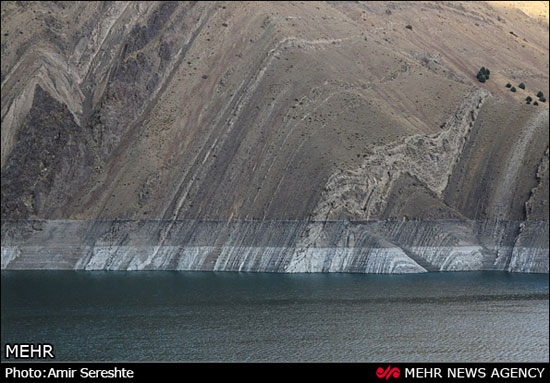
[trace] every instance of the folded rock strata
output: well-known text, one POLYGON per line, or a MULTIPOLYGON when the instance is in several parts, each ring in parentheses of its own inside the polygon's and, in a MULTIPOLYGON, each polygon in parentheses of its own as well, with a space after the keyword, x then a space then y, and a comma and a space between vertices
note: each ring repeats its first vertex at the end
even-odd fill
POLYGON ((548 184, 549 122, 548 103, 525 104, 526 95, 549 94, 548 61, 548 24, 507 4, 476 2, 330 2, 326 3, 242 2, 2 2, 1 69, 1 172, 2 268, 224 270, 290 272, 356 272, 397 273, 461 270, 503 270, 525 272, 548 272, 548 184), (480 84, 474 76, 482 65, 491 69, 491 79, 480 84), (512 94, 504 84, 527 84, 512 94))

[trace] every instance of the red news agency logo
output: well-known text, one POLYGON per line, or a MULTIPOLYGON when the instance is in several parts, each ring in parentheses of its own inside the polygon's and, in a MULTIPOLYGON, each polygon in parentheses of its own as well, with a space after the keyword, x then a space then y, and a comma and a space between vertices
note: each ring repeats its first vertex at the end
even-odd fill
POLYGON ((383 367, 378 367, 376 371, 376 374, 378 378, 385 378, 387 381, 390 377, 394 378, 398 378, 400 375, 400 369, 396 367, 392 367, 389 364, 385 371, 383 367))

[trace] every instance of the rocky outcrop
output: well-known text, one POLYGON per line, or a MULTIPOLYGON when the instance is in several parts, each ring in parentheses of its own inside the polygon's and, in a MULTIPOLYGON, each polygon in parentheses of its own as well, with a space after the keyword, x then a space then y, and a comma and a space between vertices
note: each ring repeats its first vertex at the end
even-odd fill
POLYGON ((375 219, 381 217, 387 208, 388 200, 394 185, 401 176, 405 174, 415 179, 440 199, 447 186, 449 178, 466 142, 466 136, 473 127, 478 113, 489 94, 481 88, 470 94, 444 125, 443 132, 427 135, 412 135, 387 145, 374 147, 358 168, 340 172, 329 178, 324 190, 322 200, 314 212, 313 216, 315 220, 334 219, 344 216, 354 219, 375 219))
POLYGON ((59 102, 38 85, 33 98, 33 105, 19 131, 17 140, 6 161, 6 165, 2 168, 1 209, 2 218, 7 216, 18 219, 26 218, 40 212, 47 215, 53 215, 55 210, 62 207, 74 189, 79 187, 79 180, 90 176, 92 169, 88 165, 91 161, 89 136, 77 124, 67 107, 59 102), (48 191, 57 190, 55 196, 48 191))

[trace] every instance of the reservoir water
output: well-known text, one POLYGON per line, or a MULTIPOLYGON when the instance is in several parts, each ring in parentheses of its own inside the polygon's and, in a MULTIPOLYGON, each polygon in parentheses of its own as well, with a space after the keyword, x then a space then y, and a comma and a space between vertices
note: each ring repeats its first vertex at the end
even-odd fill
POLYGON ((16 342, 52 343, 57 360, 70 361, 389 361, 549 361, 549 274, 520 274, 501 272, 432 273, 408 275, 312 274, 273 274, 151 271, 146 272, 1 271, 1 325, 2 355, 4 359, 4 344, 16 342))

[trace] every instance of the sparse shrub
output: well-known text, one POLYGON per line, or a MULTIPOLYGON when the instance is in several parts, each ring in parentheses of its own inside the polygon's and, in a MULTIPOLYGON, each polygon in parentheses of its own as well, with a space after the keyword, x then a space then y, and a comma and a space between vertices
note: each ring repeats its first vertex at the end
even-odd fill
POLYGON ((406 28, 410 30, 412 30, 413 29, 411 25, 406 25, 406 28))
POLYGON ((525 100, 529 103, 533 100, 532 99, 530 96, 527 96, 525 100))
POLYGON ((512 87, 511 90, 512 92, 516 92, 516 88, 514 87, 512 87))
POLYGON ((507 88, 511 88, 513 86, 509 83, 507 83, 506 86, 507 88))
POLYGON ((536 96, 539 98, 542 97, 544 97, 544 95, 542 91, 539 91, 536 96))
POLYGON ((522 82, 517 86, 521 89, 525 89, 525 84, 522 82))
POLYGON ((478 80, 478 81, 483 83, 487 80, 489 79, 490 71, 490 70, 484 67, 482 67, 478 72, 476 76, 478 80))

